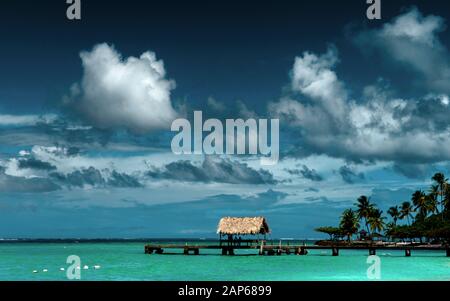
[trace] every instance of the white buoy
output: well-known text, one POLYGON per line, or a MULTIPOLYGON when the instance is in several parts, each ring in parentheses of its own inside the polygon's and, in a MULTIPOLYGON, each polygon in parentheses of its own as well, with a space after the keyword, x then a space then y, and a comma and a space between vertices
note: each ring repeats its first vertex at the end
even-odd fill
POLYGON ((60 271, 64 271, 65 269, 64 268, 60 268, 60 271))
POLYGON ((85 270, 88 270, 89 268, 90 267, 86 265, 82 268, 85 270))
POLYGON ((80 270, 81 269, 79 265, 78 267, 77 265, 76 270, 80 270))
POLYGON ((47 269, 43 269, 43 272, 48 272, 48 270, 47 269))
POLYGON ((101 266, 99 265, 95 265, 94 268, 95 269, 97 270, 101 268, 101 266))
POLYGON ((32 273, 38 273, 38 271, 37 270, 33 270, 32 273))

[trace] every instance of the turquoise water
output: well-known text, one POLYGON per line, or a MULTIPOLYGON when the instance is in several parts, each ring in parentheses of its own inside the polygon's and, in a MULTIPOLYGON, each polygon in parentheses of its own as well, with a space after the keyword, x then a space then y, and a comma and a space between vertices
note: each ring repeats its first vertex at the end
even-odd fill
MULTIPOLYGON (((237 253, 249 256, 221 256, 217 250, 201 251, 206 256, 164 255, 144 255, 144 243, 122 243, 10 243, 0 244, 0 280, 67 280, 65 271, 60 271, 60 267, 67 269, 66 259, 70 255, 78 255, 81 259, 81 266, 88 265, 89 270, 81 270, 82 280, 275 280, 367 280, 367 251, 340 251, 340 256, 332 257, 329 251, 313 250, 306 256, 285 255, 279 256, 252 256, 256 251, 241 251, 237 253), (101 265, 100 269, 92 269, 93 265, 101 265), (45 268, 49 272, 42 272, 45 268), (39 273, 32 273, 35 269, 39 273)), ((404 257, 403 251, 378 251, 381 261, 381 280, 450 280, 450 258, 445 257, 445 251, 414 251, 411 257, 404 257)))

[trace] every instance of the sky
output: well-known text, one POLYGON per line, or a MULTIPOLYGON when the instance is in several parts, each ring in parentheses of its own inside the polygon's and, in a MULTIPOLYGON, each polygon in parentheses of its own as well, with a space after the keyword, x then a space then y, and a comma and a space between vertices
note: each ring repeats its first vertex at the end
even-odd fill
POLYGON ((427 189, 434 172, 450 173, 450 65, 449 4, 443 1, 382 1, 382 20, 367 20, 365 1, 229 1, 223 2, 199 1, 82 1, 82 18, 78 21, 67 21, 65 1, 18 1, 4 0, 0 10, 0 238, 84 238, 215 237, 218 220, 224 216, 266 216, 275 238, 320 238, 313 228, 337 225, 341 211, 352 206, 360 195, 366 195, 383 210, 409 199, 416 189, 427 189), (175 155, 170 143, 176 133, 170 131, 171 123, 178 118, 192 120, 194 111, 202 111, 204 118, 280 119, 280 158, 276 165, 262 166, 259 155, 175 155))

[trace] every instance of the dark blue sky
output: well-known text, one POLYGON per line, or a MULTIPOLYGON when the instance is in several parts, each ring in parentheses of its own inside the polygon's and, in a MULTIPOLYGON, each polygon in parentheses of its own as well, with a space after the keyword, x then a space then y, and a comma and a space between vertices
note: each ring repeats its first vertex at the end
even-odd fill
MULTIPOLYGON (((277 99, 283 86, 288 82, 288 74, 295 56, 306 50, 323 53, 329 43, 334 43, 340 50, 341 60, 346 61, 345 67, 337 66, 342 78, 351 80, 353 85, 357 87, 375 79, 380 75, 380 64, 376 59, 366 60, 358 49, 349 44, 345 29, 354 26, 378 26, 380 21, 368 22, 365 16, 366 5, 364 0, 339 1, 226 1, 222 2, 200 1, 115 1, 99 0, 82 2, 82 22, 70 22, 65 17, 66 1, 13 1, 7 0, 2 2, 0 14, 0 35, 2 39, 0 50, 0 101, 4 111, 21 113, 52 108, 72 83, 77 81, 81 75, 79 52, 101 42, 113 43, 121 52, 130 55, 138 55, 146 50, 153 50, 165 63, 169 77, 177 79, 175 98, 187 99, 192 103, 204 103, 210 95, 224 102, 233 102, 239 99, 256 104, 277 99)), ((424 14, 434 13, 446 18, 450 13, 449 4, 444 1, 420 1, 418 6, 424 14)), ((387 20, 398 14, 400 10, 416 3, 412 1, 383 1, 382 16, 387 20)), ((409 76, 397 69, 399 83, 409 76)), ((448 35, 443 35, 443 39, 448 41, 448 35)))

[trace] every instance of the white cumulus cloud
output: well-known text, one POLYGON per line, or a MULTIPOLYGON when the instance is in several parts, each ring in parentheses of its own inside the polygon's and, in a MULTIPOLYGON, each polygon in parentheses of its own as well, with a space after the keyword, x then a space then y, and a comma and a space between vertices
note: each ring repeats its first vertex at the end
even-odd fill
POLYGON ((401 63, 405 66, 416 72, 423 77, 417 82, 436 93, 450 93, 450 54, 438 35, 446 29, 445 19, 441 17, 433 15, 424 16, 417 8, 413 8, 395 18, 379 29, 362 31, 357 36, 356 41, 363 48, 373 48, 383 53, 385 58, 394 62, 401 63))
POLYGON ((306 52, 296 59, 292 72, 293 76, 292 91, 301 93, 301 96, 295 93, 269 105, 269 111, 286 121, 298 132, 301 143, 299 154, 325 154, 354 161, 367 160, 379 160, 401 162, 437 162, 450 159, 450 109, 447 104, 449 98, 445 95, 429 95, 416 99, 406 99, 393 97, 389 89, 380 82, 372 85, 366 86, 359 101, 349 98, 345 85, 337 76, 333 68, 337 59, 335 50, 321 55, 306 52))
POLYGON ((445 23, 443 18, 434 15, 424 16, 419 12, 417 8, 414 8, 404 14, 399 16, 390 23, 385 24, 381 32, 382 35, 389 37, 406 38, 419 43, 427 44, 432 46, 440 43, 436 35, 437 32, 443 31, 445 23))
POLYGON ((175 87, 175 82, 167 78, 163 61, 157 59, 155 53, 147 51, 139 57, 122 58, 121 54, 111 46, 107 44, 98 44, 90 51, 84 51, 80 53, 83 69, 83 77, 80 84, 76 84, 72 89, 69 101, 71 105, 75 105, 82 116, 91 124, 99 128, 123 128, 135 132, 145 132, 157 129, 169 128, 172 121, 178 116, 171 102, 171 92, 175 87))

